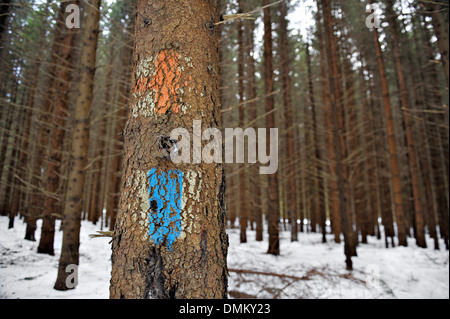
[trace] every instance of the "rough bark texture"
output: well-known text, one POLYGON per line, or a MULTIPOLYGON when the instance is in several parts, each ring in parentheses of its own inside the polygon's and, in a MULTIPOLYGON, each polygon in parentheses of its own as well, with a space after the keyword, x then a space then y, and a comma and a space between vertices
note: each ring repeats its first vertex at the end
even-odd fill
POLYGON ((193 128, 193 120, 201 120, 202 128, 221 128, 219 88, 218 31, 214 24, 219 21, 218 1, 190 0, 149 1, 138 0, 135 32, 134 71, 134 83, 128 118, 124 133, 124 161, 120 204, 113 241, 112 268, 110 298, 158 298, 227 298, 227 274, 226 259, 228 240, 225 233, 224 180, 223 165, 214 163, 175 163, 161 154, 158 141, 176 128, 186 128, 192 139, 199 138, 193 128))
POLYGON ((92 101, 94 81, 95 65, 99 28, 100 6, 101 0, 90 0, 86 8, 86 18, 84 27, 83 42, 83 46, 81 57, 80 81, 78 87, 78 93, 75 105, 75 113, 73 119, 73 130, 70 166, 67 189, 65 195, 63 223, 63 240, 57 278, 54 288, 58 290, 67 290, 66 279, 70 272, 66 272, 66 267, 71 264, 79 265, 79 242, 81 219, 81 212, 83 205, 82 201, 86 171, 89 136, 89 113, 92 101))

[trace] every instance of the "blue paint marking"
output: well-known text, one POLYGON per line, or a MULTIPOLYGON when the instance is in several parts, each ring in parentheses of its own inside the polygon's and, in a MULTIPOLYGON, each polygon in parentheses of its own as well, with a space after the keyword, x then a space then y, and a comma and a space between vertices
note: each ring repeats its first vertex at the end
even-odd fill
POLYGON ((157 209, 149 211, 149 235, 152 240, 157 246, 165 241, 169 250, 171 250, 172 245, 179 236, 182 228, 181 219, 182 191, 183 179, 184 173, 179 170, 170 170, 166 172, 153 168, 148 172, 149 188, 149 195, 150 207, 154 206, 153 202, 155 200, 157 209))

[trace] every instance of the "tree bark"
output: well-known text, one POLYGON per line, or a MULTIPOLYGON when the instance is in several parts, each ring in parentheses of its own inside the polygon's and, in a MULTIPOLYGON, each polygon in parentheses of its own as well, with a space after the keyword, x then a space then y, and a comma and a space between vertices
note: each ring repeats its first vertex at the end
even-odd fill
MULTIPOLYGON (((238 82, 239 108, 239 127, 244 128, 245 126, 245 107, 244 103, 245 99, 244 92, 245 92, 244 83, 244 68, 245 64, 244 55, 244 29, 242 20, 237 21, 238 33, 238 58, 237 62, 238 72, 238 82)), ((247 237, 246 232, 248 221, 248 204, 249 200, 247 194, 247 170, 242 168, 239 173, 239 212, 240 234, 240 243, 247 243, 247 237)), ((243 13, 242 1, 238 0, 238 12, 243 13)))
POLYGON ((89 139, 89 113, 92 101, 93 94, 95 67, 97 46, 99 30, 100 6, 102 0, 90 0, 86 8, 86 18, 84 27, 83 42, 83 46, 80 63, 80 81, 78 85, 78 93, 75 105, 75 113, 73 119, 73 130, 70 166, 67 189, 65 194, 63 228, 63 239, 60 258, 59 262, 58 275, 54 288, 57 290, 66 290, 70 289, 66 284, 66 280, 70 272, 66 272, 66 267, 72 264, 79 265, 79 241, 81 221, 81 210, 83 206, 82 200, 86 171, 87 158, 89 139))
MULTIPOLYGON (((55 93, 56 79, 56 61, 58 60, 62 49, 61 45, 63 28, 67 27, 62 23, 57 23, 55 27, 53 43, 51 51, 51 58, 53 62, 48 68, 48 76, 41 112, 39 118, 39 123, 37 135, 37 142, 32 156, 33 160, 30 164, 32 168, 32 177, 31 184, 36 188, 30 196, 29 206, 27 210, 26 221, 27 224, 25 238, 26 240, 35 241, 36 220, 41 217, 44 197, 42 190, 44 186, 45 175, 46 173, 44 169, 45 164, 44 159, 46 159, 49 136, 50 136, 51 116, 54 104, 53 95, 55 93)), ((58 11, 56 21, 64 21, 65 11, 62 5, 58 11)))
MULTIPOLYGON (((66 118, 68 109, 68 91, 70 86, 71 76, 73 69, 72 60, 73 62, 74 52, 73 48, 75 33, 73 29, 69 29, 64 33, 65 23, 61 20, 57 20, 58 25, 62 30, 63 38, 61 50, 57 60, 56 75, 58 82, 54 91, 53 97, 54 105, 53 119, 52 123, 54 127, 51 132, 50 141, 49 157, 46 166, 46 178, 44 184, 44 188, 48 193, 55 194, 62 194, 60 181, 62 157, 66 118)), ((60 204, 56 198, 47 195, 44 200, 43 209, 43 220, 40 240, 38 248, 38 253, 54 255, 54 247, 55 219, 54 215, 60 213, 60 204)), ((77 2, 73 1, 69 3, 61 3, 61 11, 65 12, 66 5, 77 2)))
MULTIPOLYGON (((270 7, 266 7, 264 11, 263 21, 264 25, 264 65, 265 101, 266 121, 267 131, 271 128, 275 128, 274 103, 273 91, 274 89, 273 79, 272 34, 271 18, 270 7)), ((279 222, 279 195, 278 174, 275 173, 268 176, 268 184, 267 192, 268 202, 267 204, 268 208, 267 212, 268 224, 269 243, 268 254, 276 255, 280 255, 279 238, 279 230, 278 226, 279 222)), ((270 149, 270 137, 268 132, 267 132, 266 139, 266 150, 270 149)), ((265 6, 269 4, 270 0, 263 0, 263 5, 265 6)))
POLYGON ((311 109, 312 117, 313 140, 314 152, 314 160, 313 164, 314 168, 314 206, 315 214, 320 217, 320 225, 322 233, 322 242, 325 243, 326 241, 326 215, 325 206, 320 204, 324 201, 322 194, 323 188, 322 190, 323 182, 321 168, 321 156, 319 146, 319 142, 318 125, 316 113, 316 105, 314 93, 313 79, 311 63, 311 58, 309 50, 309 43, 307 43, 306 48, 306 55, 308 74, 308 81, 309 101, 311 109))
MULTIPOLYGON (((333 122, 330 97, 330 86, 328 78, 326 74, 326 67, 331 68, 327 64, 327 57, 324 43, 323 26, 320 20, 320 13, 317 17, 320 58, 320 72, 323 95, 323 99, 327 132, 326 139, 329 166, 328 185, 328 193, 330 205, 330 217, 332 230, 334 234, 334 240, 337 244, 341 242, 340 236, 342 231, 341 224, 337 178, 336 155, 334 147, 333 132, 333 122)), ((318 0, 317 4, 318 12, 322 12, 321 4, 318 0)))
POLYGON ((395 213, 397 227, 397 231, 399 243, 400 246, 407 246, 405 223, 401 185, 398 161, 393 119, 388 86, 386 75, 385 67, 382 54, 381 47, 378 36, 378 32, 375 27, 372 32, 374 41, 381 84, 383 103, 385 113, 390 162, 391 177, 394 195, 395 213))
POLYGON ((407 143, 408 156, 412 187, 416 225, 416 242, 419 247, 426 248, 425 233, 424 234, 425 222, 421 203, 420 180, 420 174, 417 154, 414 142, 412 122, 410 117, 409 110, 408 93, 404 74, 399 42, 397 26, 397 16, 394 11, 393 6, 393 0, 388 0, 387 7, 387 11, 390 18, 390 24, 392 31, 392 39, 396 66, 396 70, 400 93, 401 103, 407 143))
MULTIPOLYGON (((249 110, 248 113, 248 122, 252 123, 256 120, 258 115, 256 97, 257 99, 257 87, 255 71, 254 46, 254 34, 255 24, 253 20, 247 20, 245 26, 246 42, 247 80, 247 94, 249 102, 248 105, 249 110)), ((256 227, 255 226, 256 234, 255 241, 263 241, 263 220, 262 215, 261 192, 261 178, 259 173, 259 169, 255 164, 251 168, 251 183, 250 183, 252 198, 252 215, 255 221, 256 227)), ((254 129, 257 129, 255 124, 253 124, 254 129)))
POLYGON ((177 164, 160 153, 165 150, 159 141, 170 134, 172 129, 181 128, 188 130, 187 135, 198 138, 194 120, 201 120, 202 127, 220 129, 218 31, 215 25, 219 20, 219 0, 202 1, 182 0, 156 1, 138 0, 135 34, 134 69, 134 85, 124 137, 125 151, 119 212, 113 239, 112 272, 110 291, 110 298, 166 299, 171 298, 227 298, 227 275, 226 258, 228 242, 225 232, 224 177, 223 164, 201 162, 177 164))
POLYGON ((283 91, 283 97, 285 121, 286 125, 284 129, 286 130, 287 156, 287 188, 285 188, 287 192, 287 203, 286 207, 288 212, 287 217, 289 218, 291 225, 291 241, 298 241, 297 212, 297 197, 295 191, 297 187, 295 178, 296 162, 294 138, 294 131, 292 107, 291 94, 290 60, 289 52, 288 39, 287 3, 284 0, 280 5, 280 20, 279 24, 280 28, 279 38, 279 47, 281 62, 280 68, 283 91))
POLYGON ((329 78, 331 113, 333 118, 337 120, 333 124, 333 139, 336 156, 336 168, 339 197, 339 208, 344 238, 344 251, 346 258, 346 265, 348 270, 352 270, 352 262, 351 257, 355 255, 356 251, 351 216, 348 203, 349 199, 347 190, 348 186, 348 182, 346 179, 346 168, 343 162, 346 151, 344 109, 342 93, 340 85, 340 75, 337 58, 338 53, 336 40, 333 29, 333 19, 331 11, 331 0, 322 0, 324 16, 325 38, 328 47, 327 56, 328 66, 331 67, 331 74, 329 78))

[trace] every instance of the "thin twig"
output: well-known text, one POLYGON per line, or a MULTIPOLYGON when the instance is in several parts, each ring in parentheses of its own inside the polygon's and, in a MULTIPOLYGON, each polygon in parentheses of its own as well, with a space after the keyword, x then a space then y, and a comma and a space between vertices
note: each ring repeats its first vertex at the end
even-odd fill
POLYGON ((219 25, 228 22, 238 19, 255 19, 253 16, 254 14, 267 8, 278 4, 284 1, 285 0, 279 0, 279 1, 260 7, 252 11, 244 13, 241 13, 226 15, 223 16, 223 20, 214 24, 215 25, 219 25))

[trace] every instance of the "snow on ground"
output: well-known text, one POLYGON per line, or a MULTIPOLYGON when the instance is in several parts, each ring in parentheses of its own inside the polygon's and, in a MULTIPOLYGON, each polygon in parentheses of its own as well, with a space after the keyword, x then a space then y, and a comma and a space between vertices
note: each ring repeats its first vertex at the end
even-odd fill
MULTIPOLYGON (((413 239, 409 239, 409 247, 384 248, 384 241, 369 237, 369 244, 358 246, 358 257, 353 257, 354 272, 349 273, 345 268, 343 244, 335 244, 331 235, 327 238, 329 243, 321 244, 321 234, 299 234, 299 242, 290 242, 289 231, 280 232, 281 244, 281 256, 267 255, 267 237, 263 243, 254 241, 255 231, 247 232, 248 244, 239 244, 239 229, 228 229, 229 239, 228 267, 230 268, 229 291, 231 298, 246 297, 292 299, 331 298, 335 299, 346 298, 422 298, 449 299, 449 252, 444 250, 434 251, 432 240, 428 239, 428 249, 421 249, 416 247, 413 239), (261 274, 234 272, 235 269, 266 273, 261 274), (289 277, 269 276, 267 273, 291 276, 289 277)), ((26 226, 21 220, 16 219, 14 229, 7 229, 9 218, 1 216, 0 224, 0 298, 109 298, 110 261, 111 253, 110 238, 89 238, 89 234, 94 234, 99 228, 91 223, 83 221, 81 231, 79 282, 76 289, 61 292, 53 289, 56 276, 62 237, 62 232, 57 231, 55 238, 55 256, 36 254, 42 221, 38 221, 37 242, 23 241, 26 226)))

